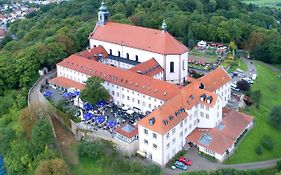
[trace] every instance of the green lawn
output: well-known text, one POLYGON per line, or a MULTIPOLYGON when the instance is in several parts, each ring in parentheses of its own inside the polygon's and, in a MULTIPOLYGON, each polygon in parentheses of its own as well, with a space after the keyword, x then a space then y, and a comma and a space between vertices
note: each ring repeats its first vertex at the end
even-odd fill
POLYGON ((247 71, 248 69, 247 64, 243 61, 238 58, 236 58, 233 64, 235 66, 231 66, 229 70, 227 71, 229 72, 233 72, 238 68, 244 71, 247 71))
POLYGON ((260 6, 272 7, 277 8, 281 8, 280 4, 279 7, 277 4, 281 2, 281 0, 244 0, 242 1, 248 4, 252 3, 253 4, 260 6))
POLYGON ((216 62, 216 61, 218 57, 218 55, 212 52, 214 51, 210 50, 205 52, 203 52, 193 49, 189 54, 190 56, 196 60, 202 60, 202 58, 206 61, 204 62, 211 63, 216 62))
POLYGON ((256 81, 253 86, 253 90, 261 90, 262 95, 259 109, 251 108, 250 107, 247 111, 255 117, 255 124, 253 129, 247 134, 238 147, 233 156, 228 159, 225 163, 234 164, 239 163, 259 161, 271 159, 281 157, 281 131, 274 128, 269 125, 268 120, 268 116, 273 106, 281 104, 281 79, 275 76, 277 73, 273 71, 262 63, 258 62, 254 62, 257 68, 258 76, 256 81), (257 155, 255 151, 258 144, 260 144, 261 139, 264 135, 268 135, 272 138, 274 146, 273 150, 268 152, 266 149, 262 155, 257 155))

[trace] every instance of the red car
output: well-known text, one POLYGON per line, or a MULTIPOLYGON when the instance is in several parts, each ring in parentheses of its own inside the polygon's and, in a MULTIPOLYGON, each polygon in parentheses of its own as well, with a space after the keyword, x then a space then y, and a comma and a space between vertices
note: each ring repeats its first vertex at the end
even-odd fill
POLYGON ((191 166, 192 164, 192 160, 186 160, 186 158, 184 157, 180 157, 178 161, 184 163, 186 165, 191 166))

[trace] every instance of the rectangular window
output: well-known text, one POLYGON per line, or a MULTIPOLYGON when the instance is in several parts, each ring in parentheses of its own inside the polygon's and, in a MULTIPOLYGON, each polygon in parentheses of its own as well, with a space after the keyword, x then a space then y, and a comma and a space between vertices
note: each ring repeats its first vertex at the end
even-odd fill
POLYGON ((206 119, 209 119, 209 114, 206 113, 206 119))
POLYGON ((170 134, 168 132, 166 135, 167 140, 169 138, 170 134))
POLYGON ((176 132, 176 128, 173 128, 172 133, 174 134, 176 132))
POLYGON ((127 96, 127 100, 130 100, 130 98, 131 97, 127 96))
POLYGON ((114 91, 112 91, 112 95, 114 95, 114 91))
POLYGON ((151 108, 151 104, 149 104, 149 108, 151 108))
POLYGON ((180 127, 183 127, 183 122, 181 122, 180 125, 180 127))
POLYGON ((206 107, 206 110, 209 111, 209 107, 206 107))
POLYGON ((200 104, 200 108, 203 109, 204 109, 204 105, 202 104, 200 104))
POLYGON ((146 106, 146 104, 147 103, 143 102, 143 106, 146 106))
POLYGON ((157 134, 155 133, 153 133, 153 138, 157 139, 157 134))
POLYGON ((135 100, 136 99, 132 98, 132 102, 135 102, 135 100))
POLYGON ((155 144, 153 144, 153 148, 157 149, 157 145, 155 144))
POLYGON ((138 104, 140 104, 140 100, 138 100, 138 104))
POLYGON ((166 146, 168 150, 170 145, 170 144, 168 143, 166 146))
POLYGON ((177 138, 173 138, 172 142, 175 143, 176 139, 177 138))
POLYGON ((119 97, 119 92, 117 92, 117 97, 119 97))
POLYGON ((148 140, 144 139, 144 143, 147 144, 148 144, 148 140))
POLYGON ((148 130, 146 129, 144 129, 144 133, 147 134, 148 134, 148 130))
POLYGON ((181 132, 180 134, 181 138, 183 136, 183 132, 181 132))
POLYGON ((125 97, 123 93, 122 96, 123 100, 125 97))
POLYGON ((204 113, 202 112, 200 112, 200 116, 203 117, 204 117, 204 113))

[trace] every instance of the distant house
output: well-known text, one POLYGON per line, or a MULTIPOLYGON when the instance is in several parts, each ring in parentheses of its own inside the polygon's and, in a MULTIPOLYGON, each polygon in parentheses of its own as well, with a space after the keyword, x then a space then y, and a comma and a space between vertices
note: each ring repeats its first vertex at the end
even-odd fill
POLYGON ((202 40, 198 42, 197 45, 200 49, 205 49, 207 46, 207 42, 202 40))
POLYGON ((5 37, 6 33, 6 31, 2 29, 0 29, 0 39, 3 39, 5 37))

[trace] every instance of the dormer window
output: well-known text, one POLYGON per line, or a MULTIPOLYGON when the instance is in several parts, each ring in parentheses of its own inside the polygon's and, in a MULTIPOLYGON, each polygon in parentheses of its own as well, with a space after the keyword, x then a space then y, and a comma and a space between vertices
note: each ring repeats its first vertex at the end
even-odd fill
POLYGON ((150 120, 149 118, 149 123, 150 125, 154 125, 155 121, 155 118, 153 116, 150 120))
POLYGON ((213 98, 212 96, 208 96, 207 99, 207 103, 210 104, 212 102, 213 98))
POLYGON ((169 117, 170 120, 173 120, 173 116, 171 114, 169 117))
POLYGON ((167 120, 163 120, 163 123, 164 125, 168 125, 168 121, 167 120))
POLYGON ((202 83, 200 83, 199 87, 200 89, 204 89, 204 84, 202 83))
POLYGON ((202 94, 200 97, 201 101, 205 101, 206 97, 206 94, 202 94))

